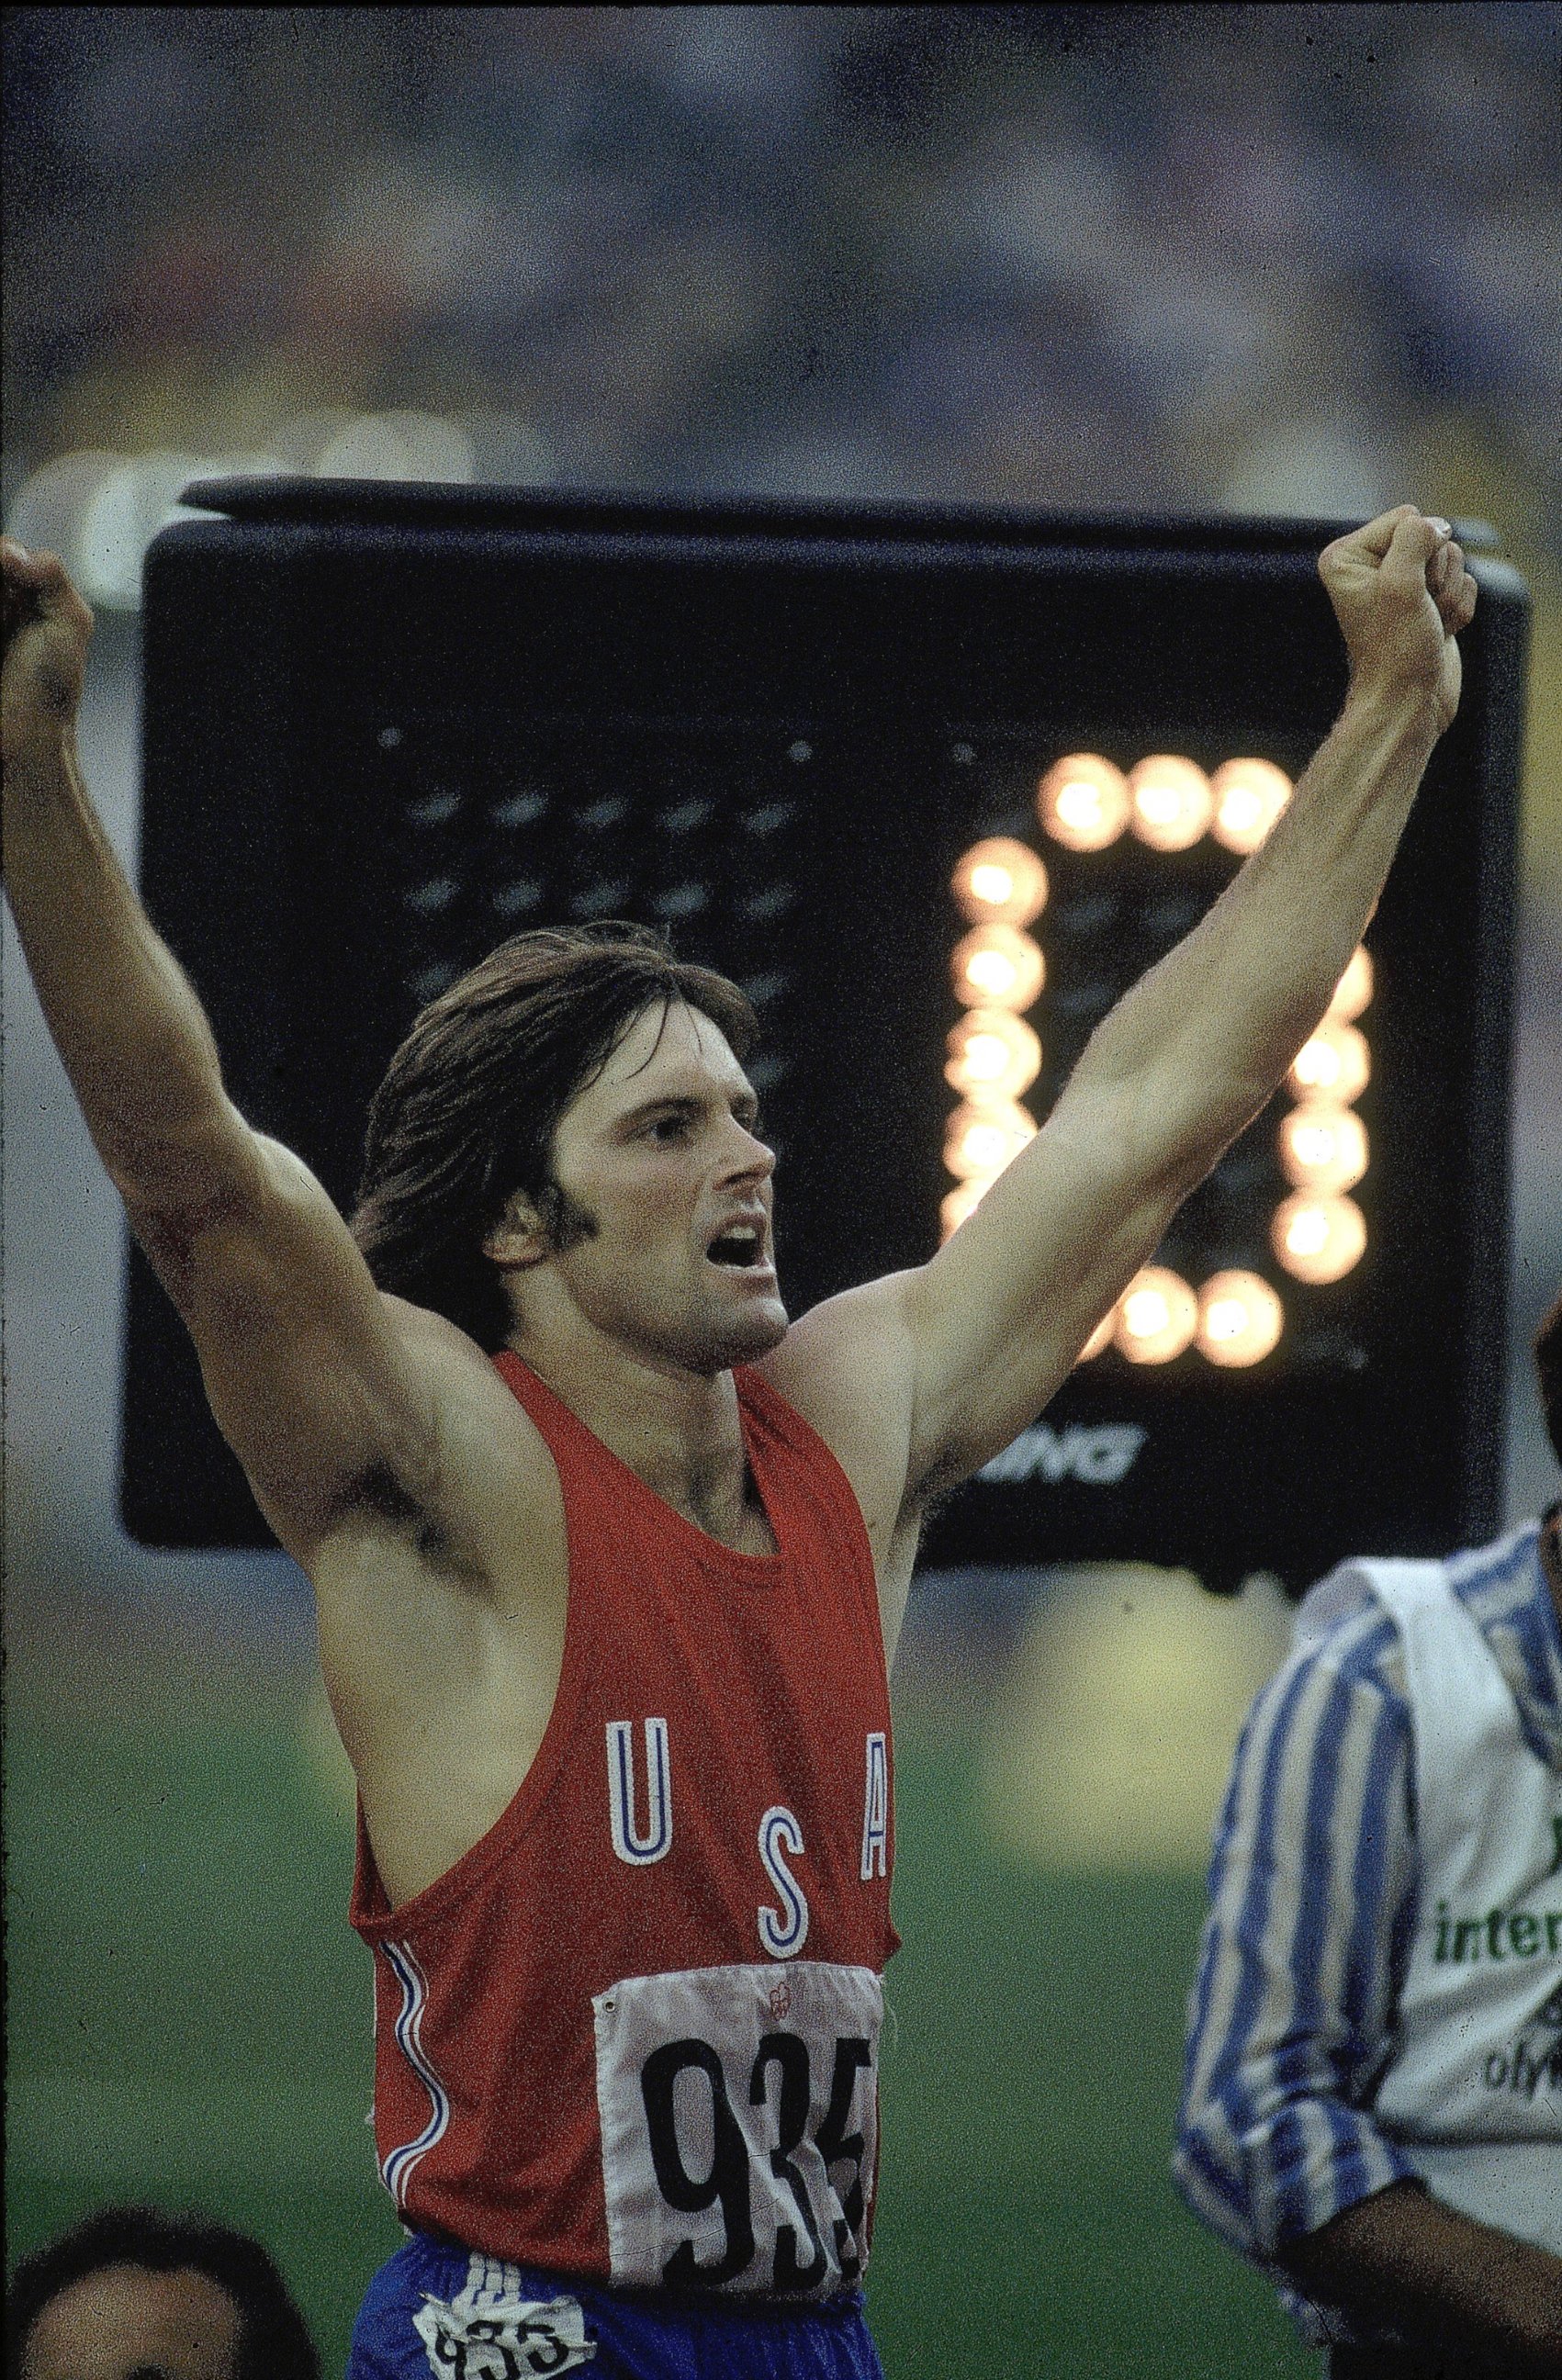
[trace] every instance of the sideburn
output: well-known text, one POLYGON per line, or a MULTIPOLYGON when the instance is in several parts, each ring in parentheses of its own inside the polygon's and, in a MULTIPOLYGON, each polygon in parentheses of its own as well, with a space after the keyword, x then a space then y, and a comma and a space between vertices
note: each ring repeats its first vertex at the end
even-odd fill
POLYGON ((551 1176, 543 1184, 537 1202, 538 1212, 554 1252, 562 1253, 597 1235, 600 1226, 598 1218, 576 1200, 551 1176))

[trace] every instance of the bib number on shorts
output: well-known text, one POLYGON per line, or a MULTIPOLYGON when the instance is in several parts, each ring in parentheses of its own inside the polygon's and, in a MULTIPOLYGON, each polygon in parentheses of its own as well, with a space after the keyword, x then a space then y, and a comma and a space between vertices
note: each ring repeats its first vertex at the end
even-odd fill
POLYGON ((876 2160, 876 2058, 883 1999, 879 1977, 867 1969, 799 1961, 774 1966, 728 1966, 626 1979, 594 1999, 598 2097, 613 2284, 825 2296, 857 2281, 867 2261, 867 2219, 876 2160))
POLYGON ((497 2297, 486 2290, 477 2295, 470 2284, 452 2303, 427 2295, 412 2324, 424 2347, 430 2369, 438 2380, 519 2380, 575 2371, 595 2358, 596 2345, 585 2337, 583 2310, 576 2299, 566 2296, 544 2301, 497 2297))

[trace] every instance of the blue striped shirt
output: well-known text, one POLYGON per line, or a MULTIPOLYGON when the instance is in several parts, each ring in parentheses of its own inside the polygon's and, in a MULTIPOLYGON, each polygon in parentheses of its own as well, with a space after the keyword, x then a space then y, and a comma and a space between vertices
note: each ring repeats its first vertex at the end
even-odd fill
MULTIPOLYGON (((1417 1919, 1412 1739, 1398 1632, 1362 1582, 1356 1599, 1316 1642, 1294 1652, 1255 1699, 1243 1729, 1214 1841, 1208 1915, 1193 1993, 1173 2176, 1194 2214, 1269 2275, 1310 2344, 1351 2339, 1343 2317, 1303 2300, 1275 2263, 1276 2249, 1413 2170, 1372 2119, 1373 2093, 1391 2055, 1396 2007, 1417 1919)), ((1481 1629, 1515 1697, 1526 1737, 1540 1757, 1562 1769, 1562 1629, 1540 1559, 1537 1522, 1491 1545, 1450 1559, 1450 1582, 1481 1629)))

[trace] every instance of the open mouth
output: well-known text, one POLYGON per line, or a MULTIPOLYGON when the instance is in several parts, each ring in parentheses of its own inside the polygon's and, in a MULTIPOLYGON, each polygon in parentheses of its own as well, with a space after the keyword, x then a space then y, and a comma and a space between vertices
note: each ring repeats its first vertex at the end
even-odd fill
POLYGON ((763 1254, 762 1238, 757 1227, 744 1225, 733 1227, 720 1234, 709 1245, 706 1252, 709 1262, 727 1269, 752 1269, 762 1262, 763 1254))

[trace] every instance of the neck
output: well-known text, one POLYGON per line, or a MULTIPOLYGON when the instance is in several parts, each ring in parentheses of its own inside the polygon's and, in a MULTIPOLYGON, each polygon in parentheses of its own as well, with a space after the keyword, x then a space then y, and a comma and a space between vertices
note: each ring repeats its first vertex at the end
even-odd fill
POLYGON ((736 1383, 730 1369, 706 1376, 646 1358, 589 1333, 585 1339, 516 1330, 506 1342, 588 1428, 654 1493, 707 1534, 735 1546, 744 1535, 750 1491, 736 1383))

